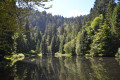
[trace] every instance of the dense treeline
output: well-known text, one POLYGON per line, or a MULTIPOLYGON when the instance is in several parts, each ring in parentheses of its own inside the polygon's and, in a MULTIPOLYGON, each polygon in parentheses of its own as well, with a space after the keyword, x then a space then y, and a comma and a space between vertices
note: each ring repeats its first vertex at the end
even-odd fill
POLYGON ((27 31, 24 33, 19 34, 18 38, 16 39, 17 43, 17 53, 23 53, 27 54, 26 53, 30 54, 34 53, 38 54, 40 53, 44 54, 51 53, 53 54, 57 52, 62 51, 65 53, 64 50, 63 46, 74 38, 77 34, 79 30, 78 29, 83 27, 78 25, 83 23, 84 22, 79 23, 78 20, 79 19, 79 21, 83 19, 82 18, 85 18, 85 16, 79 16, 81 17, 80 19, 78 18, 65 18, 61 16, 52 16, 51 14, 47 14, 45 11, 41 12, 36 11, 32 10, 30 12, 31 14, 26 18, 24 19, 26 19, 23 28, 27 31), (22 46, 24 47, 21 47, 22 46))
POLYGON ((116 52, 119 56, 119 52, 118 50, 120 42, 119 39, 119 27, 120 19, 119 21, 120 15, 120 10, 119 12, 120 6, 119 1, 117 1, 117 3, 113 0, 96 0, 94 6, 91 10, 89 15, 87 16, 89 17, 85 25, 82 25, 82 29, 79 32, 76 38, 75 38, 68 43, 66 43, 64 47, 65 52, 72 53, 72 54, 76 53, 78 55, 95 56, 115 56, 116 52), (73 47, 73 44, 74 46, 73 41, 76 40, 76 45, 77 46, 73 47), (70 50, 75 49, 77 49, 74 52, 70 51, 70 50), (71 48, 70 46, 71 43, 71 48), (71 49, 69 50, 67 49, 71 49), (68 52, 69 51, 71 52, 68 52))
POLYGON ((118 0, 116 4, 116 1, 112 0, 96 0, 94 6, 91 10, 85 23, 85 25, 82 25, 82 29, 79 31, 77 36, 73 39, 67 43, 65 44, 64 49, 65 52, 79 55, 94 56, 115 56, 116 53, 116 57, 120 53, 118 49, 119 49, 120 45, 119 36, 120 19, 120 5, 118 0), (76 44, 73 43, 77 42, 76 43, 76 44))
MULTIPOLYGON (((14 10, 13 14, 11 13, 13 9, 8 9, 8 13, 7 14, 4 10, 4 5, 2 5, 3 7, 0 7, 0 12, 1 10, 0 17, 1 15, 0 23, 1 21, 0 30, 0 48, 1 56, 8 55, 6 54, 11 54, 24 53, 25 55, 36 54, 45 54, 45 55, 50 53, 54 54, 58 52, 62 54, 66 54, 65 53, 73 55, 90 56, 119 56, 120 54, 120 31, 119 33, 120 27, 120 5, 119 0, 118 1, 110 0, 96 0, 93 8, 91 8, 90 13, 89 15, 81 16, 74 18, 65 18, 61 16, 57 15, 58 16, 52 16, 51 14, 47 14, 45 11, 41 12, 29 9, 22 9, 15 6, 16 12, 14 10), (24 15, 26 11, 30 13, 30 14, 26 16, 24 15), (20 13, 20 9, 22 13, 18 15, 17 15, 19 10, 20 13)), ((14 7, 13 6, 9 7, 9 5, 7 6, 10 8, 14 7)), ((0 3, 4 3, 4 1, 0 3)))
MULTIPOLYGON (((31 10, 33 5, 38 5, 44 8, 46 8, 44 4, 43 6, 43 2, 47 2, 51 0, 21 0, 23 1, 19 0, 1 0, 0 3, 0 56, 2 56, 3 58, 3 56, 12 54, 16 53, 16 50, 18 50, 16 46, 18 46, 16 45, 20 43, 16 43, 16 40, 18 36, 18 34, 21 35, 18 33, 22 33, 25 32, 25 29, 23 29, 24 24, 23 24, 25 16, 28 16, 28 11, 30 11, 31 10), (31 3, 31 1, 35 3, 29 4, 28 4, 30 1, 31 3)), ((22 43, 24 43, 23 41, 22 43)))

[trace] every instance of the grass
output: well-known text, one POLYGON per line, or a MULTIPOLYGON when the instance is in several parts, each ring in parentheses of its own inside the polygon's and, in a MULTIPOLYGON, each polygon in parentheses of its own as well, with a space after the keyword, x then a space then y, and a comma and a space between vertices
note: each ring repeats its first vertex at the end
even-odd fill
POLYGON ((25 58, 24 54, 20 53, 16 54, 11 55, 13 56, 5 56, 4 58, 8 60, 10 60, 10 64, 8 65, 13 66, 14 64, 14 63, 20 60, 23 60, 25 58))
POLYGON ((42 54, 41 52, 40 54, 37 55, 41 57, 42 55, 42 54))
POLYGON ((93 57, 93 54, 85 54, 85 57, 93 57))
POLYGON ((67 57, 71 57, 71 53, 67 53, 63 54, 59 53, 55 53, 55 57, 60 57, 64 56, 67 57))

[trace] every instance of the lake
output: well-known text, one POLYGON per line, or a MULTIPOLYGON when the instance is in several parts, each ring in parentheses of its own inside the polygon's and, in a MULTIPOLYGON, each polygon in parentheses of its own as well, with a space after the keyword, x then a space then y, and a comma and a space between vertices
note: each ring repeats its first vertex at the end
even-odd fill
POLYGON ((6 65, 6 66, 1 65, 0 68, 0 80, 120 80, 120 60, 116 60, 115 58, 107 57, 96 57, 94 58, 90 57, 88 58, 76 56, 72 57, 56 57, 48 56, 44 56, 42 57, 30 59, 25 59, 21 61, 18 61, 12 66, 11 67, 6 65))

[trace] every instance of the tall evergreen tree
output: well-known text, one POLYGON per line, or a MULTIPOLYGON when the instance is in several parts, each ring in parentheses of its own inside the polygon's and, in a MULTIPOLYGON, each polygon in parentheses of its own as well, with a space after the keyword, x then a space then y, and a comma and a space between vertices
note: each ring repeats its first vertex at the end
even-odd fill
POLYGON ((17 53, 27 53, 28 52, 27 47, 27 42, 26 35, 21 34, 17 35, 19 36, 16 41, 17 43, 17 53))
POLYGON ((31 49, 31 36, 29 23, 28 19, 27 18, 25 28, 26 32, 25 33, 27 41, 27 51, 29 52, 31 49))
POLYGON ((120 37, 120 5, 117 5, 114 10, 112 17, 112 32, 116 34, 119 39, 120 37))
POLYGON ((59 52, 62 54, 66 53, 64 51, 64 49, 65 39, 63 38, 60 43, 59 48, 59 52))
POLYGON ((36 52, 39 53, 40 53, 40 41, 38 39, 36 47, 36 52))
POLYGON ((88 17, 92 18, 89 20, 93 20, 93 19, 101 14, 103 14, 103 17, 105 17, 106 9, 107 9, 107 5, 109 2, 109 0, 96 0, 94 4, 94 6, 91 10, 90 16, 88 17))
POLYGON ((106 22, 109 27, 113 26, 112 25, 111 22, 112 24, 112 17, 113 11, 116 5, 115 1, 114 0, 110 0, 108 6, 107 4, 106 17, 106 22))
POLYGON ((46 40, 44 35, 42 38, 42 40, 40 46, 40 50, 43 55, 46 55, 47 53, 47 45, 46 40))
POLYGON ((59 38, 57 36, 53 36, 51 43, 51 51, 53 54, 59 51, 59 38))

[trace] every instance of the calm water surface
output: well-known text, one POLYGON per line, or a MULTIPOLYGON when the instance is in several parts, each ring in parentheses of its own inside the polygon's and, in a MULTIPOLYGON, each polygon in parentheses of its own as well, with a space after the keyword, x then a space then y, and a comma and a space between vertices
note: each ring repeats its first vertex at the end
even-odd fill
POLYGON ((0 66, 0 80, 120 80, 120 60, 117 60, 113 58, 93 58, 75 57, 62 57, 58 58, 54 57, 47 56, 49 57, 42 57, 34 59, 27 59, 20 61, 16 62, 12 67, 4 66, 0 66))

